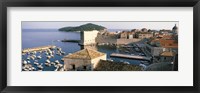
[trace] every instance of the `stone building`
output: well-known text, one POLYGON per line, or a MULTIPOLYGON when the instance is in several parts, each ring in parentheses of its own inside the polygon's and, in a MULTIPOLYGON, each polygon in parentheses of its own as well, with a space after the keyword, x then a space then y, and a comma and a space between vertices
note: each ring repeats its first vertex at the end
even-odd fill
POLYGON ((172 51, 176 53, 178 53, 178 42, 176 40, 170 39, 155 39, 146 44, 146 48, 149 53, 151 53, 152 56, 161 56, 159 55, 165 51, 172 51))
POLYGON ((162 35, 173 35, 172 30, 164 29, 163 29, 159 31, 159 34, 162 35))
POLYGON ((104 53, 98 52, 98 51, 87 48, 82 50, 81 50, 72 54, 67 55, 63 58, 64 60, 64 70, 67 71, 88 71, 93 70, 100 61, 101 60, 106 60, 106 54, 104 53))
POLYGON ((120 39, 131 39, 135 38, 135 32, 133 31, 124 31, 120 33, 120 39))
POLYGON ((134 38, 133 34, 128 34, 128 39, 133 39, 134 38))
POLYGON ((95 71, 141 71, 142 69, 143 68, 137 65, 129 64, 128 64, 121 62, 116 62, 104 60, 101 60, 101 62, 99 62, 94 70, 95 71))
POLYGON ((162 47, 157 46, 153 46, 149 44, 146 44, 146 50, 153 56, 159 56, 165 49, 162 47))
POLYGON ((133 31, 129 32, 128 33, 128 39, 132 39, 135 38, 135 32, 133 31))
POLYGON ((80 33, 81 37, 80 35, 81 38, 80 45, 89 45, 96 44, 96 38, 98 34, 99 31, 95 30, 91 31, 81 31, 81 35, 80 33))
POLYGON ((171 51, 164 51, 164 52, 160 54, 160 62, 174 62, 175 61, 174 57, 175 59, 175 53, 171 51))
POLYGON ((141 31, 143 32, 147 32, 149 31, 145 28, 142 28, 141 31))
MULTIPOLYGON (((154 63, 148 66, 145 70, 146 71, 178 71, 178 54, 177 54, 175 55, 174 55, 173 59, 175 60, 171 61, 168 62, 166 61, 164 62, 154 63)), ((171 53, 167 52, 169 53, 166 54, 171 56, 171 53)))
POLYGON ((120 38, 123 39, 127 39, 128 38, 128 34, 127 31, 124 31, 120 33, 120 38))
POLYGON ((140 32, 136 34, 136 38, 139 38, 140 39, 153 37, 153 33, 149 32, 140 32))
POLYGON ((153 33, 153 37, 159 37, 159 32, 158 31, 154 31, 153 33))

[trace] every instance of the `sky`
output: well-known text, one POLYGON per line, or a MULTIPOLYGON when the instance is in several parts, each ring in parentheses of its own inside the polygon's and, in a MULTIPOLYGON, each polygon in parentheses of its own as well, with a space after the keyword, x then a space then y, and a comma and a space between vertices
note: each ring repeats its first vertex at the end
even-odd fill
POLYGON ((71 22, 67 21, 63 22, 50 21, 47 22, 43 21, 45 22, 35 21, 23 21, 22 24, 22 29, 58 29, 63 27, 74 26, 79 26, 84 24, 91 23, 103 26, 107 28, 108 29, 140 29, 145 28, 154 30, 165 29, 172 29, 176 23, 177 27, 178 26, 178 22, 176 21, 168 21, 162 22, 164 21, 157 22, 159 21, 152 22, 154 21, 149 22, 133 21, 128 22, 122 21, 108 22, 110 21, 106 22, 99 22, 91 21, 85 22, 87 21, 82 22, 76 21, 78 22, 73 21, 71 22))

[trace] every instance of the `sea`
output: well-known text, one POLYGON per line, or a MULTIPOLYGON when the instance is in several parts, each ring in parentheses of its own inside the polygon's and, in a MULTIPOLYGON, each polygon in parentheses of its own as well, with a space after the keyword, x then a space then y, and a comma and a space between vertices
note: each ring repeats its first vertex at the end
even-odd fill
MULTIPOLYGON (((56 29, 22 29, 22 49, 37 47, 41 46, 54 45, 61 48, 65 53, 65 54, 60 56, 58 55, 54 55, 55 57, 50 59, 51 62, 53 62, 58 59, 61 64, 65 64, 60 60, 69 53, 73 53, 78 51, 81 50, 81 46, 78 45, 78 43, 70 42, 62 42, 59 40, 65 40, 63 39, 72 40, 80 40, 80 32, 65 32, 59 31, 56 29)), ((137 60, 120 58, 111 58, 109 54, 117 52, 117 48, 113 46, 103 45, 99 46, 96 46, 97 50, 99 51, 107 54, 107 59, 113 60, 117 62, 128 62, 131 64, 135 65, 139 65, 141 61, 137 60)), ((36 53, 36 56, 42 56, 42 58, 36 61, 43 64, 44 66, 43 72, 44 71, 54 71, 56 68, 54 66, 46 67, 44 64, 47 59, 44 53, 36 53)), ((27 53, 26 55, 22 55, 22 60, 27 60, 25 59, 29 56, 27 53)), ((36 65, 32 64, 37 60, 30 60, 30 63, 37 69, 36 65)), ((122 29, 109 29, 109 31, 122 31, 122 29)))

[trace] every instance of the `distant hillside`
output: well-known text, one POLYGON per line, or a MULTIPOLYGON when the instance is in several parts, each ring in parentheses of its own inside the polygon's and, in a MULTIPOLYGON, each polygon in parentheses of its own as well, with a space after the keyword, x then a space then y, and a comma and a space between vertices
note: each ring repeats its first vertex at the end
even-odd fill
POLYGON ((104 30, 105 28, 105 27, 98 25, 90 23, 86 24, 74 27, 64 27, 59 29, 59 31, 64 31, 68 32, 75 31, 86 31, 99 30, 104 30))

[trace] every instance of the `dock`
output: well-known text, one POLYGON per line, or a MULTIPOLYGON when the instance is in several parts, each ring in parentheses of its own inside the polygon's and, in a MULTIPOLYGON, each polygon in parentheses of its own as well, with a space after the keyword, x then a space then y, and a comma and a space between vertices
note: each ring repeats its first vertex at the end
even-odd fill
POLYGON ((143 56, 132 55, 122 54, 117 53, 113 53, 109 56, 114 57, 125 58, 132 59, 145 60, 150 61, 151 59, 151 58, 143 56))
POLYGON ((37 51, 44 51, 51 48, 56 48, 56 46, 50 45, 46 46, 43 46, 31 48, 29 48, 22 50, 22 53, 25 53, 37 51))
POLYGON ((61 42, 68 42, 79 43, 81 41, 79 40, 69 40, 63 39, 65 40, 61 40, 61 42))

